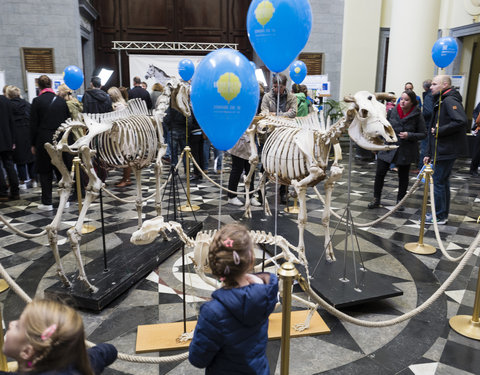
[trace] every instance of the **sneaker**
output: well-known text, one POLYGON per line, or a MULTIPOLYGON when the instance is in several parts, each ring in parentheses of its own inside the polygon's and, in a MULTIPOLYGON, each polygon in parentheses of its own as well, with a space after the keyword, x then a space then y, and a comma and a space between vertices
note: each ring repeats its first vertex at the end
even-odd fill
POLYGON ((52 211, 53 209, 53 205, 48 205, 40 204, 36 207, 40 210, 45 211, 52 211))
POLYGON ((374 199, 374 200, 368 204, 368 209, 372 209, 379 208, 380 206, 380 200, 375 198, 374 199))
POLYGON ((243 205, 242 201, 237 198, 239 197, 235 197, 233 198, 229 198, 228 200, 228 204, 231 204, 237 206, 243 206, 243 205))
POLYGON ((27 188, 27 187, 26 183, 22 183, 24 184, 19 184, 19 189, 26 190, 27 188))
POLYGON ((32 188, 37 188, 38 186, 38 185, 37 181, 33 181, 32 184, 32 188))
MULTIPOLYGON (((426 214, 425 219, 425 223, 426 225, 430 225, 433 224, 433 218, 431 214, 426 214)), ((437 224, 440 225, 444 225, 448 223, 448 219, 445 218, 441 219, 437 218, 437 224)))
POLYGON ((262 206, 261 205, 261 203, 257 200, 258 199, 254 197, 250 199, 250 205, 256 207, 262 206))

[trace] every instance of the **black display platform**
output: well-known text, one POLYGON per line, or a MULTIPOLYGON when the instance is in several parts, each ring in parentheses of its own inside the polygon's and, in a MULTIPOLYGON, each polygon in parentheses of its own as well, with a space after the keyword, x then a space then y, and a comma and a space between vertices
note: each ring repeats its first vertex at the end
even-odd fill
MULTIPOLYGON (((170 240, 165 242, 160 235, 152 244, 135 246, 129 242, 130 235, 125 235, 125 241, 120 245, 107 250, 108 271, 104 273, 104 263, 103 256, 99 256, 85 266, 85 271, 91 283, 99 289, 96 293, 90 293, 78 279, 78 271, 67 276, 74 286, 66 289, 60 281, 44 291, 46 297, 57 298, 73 304, 78 308, 94 311, 100 311, 129 288, 147 275, 161 263, 182 247, 183 243, 175 233, 167 233, 170 240)), ((182 226, 187 235, 193 237, 202 229, 202 222, 183 221, 182 226)), ((106 232, 110 233, 118 229, 118 225, 106 226, 106 232)), ((96 231, 88 235, 100 235, 100 231, 96 231)))
MULTIPOLYGON (((393 285, 380 274, 368 270, 363 271, 358 261, 358 251, 356 255, 357 283, 355 283, 352 252, 348 250, 346 261, 344 263, 344 251, 334 250, 337 262, 329 262, 325 260, 324 251, 324 237, 315 235, 305 229, 304 238, 311 277, 310 281, 312 289, 324 299, 337 308, 342 308, 401 295, 404 292, 393 285), (349 282, 339 281, 343 276, 346 267, 346 278, 349 282)), ((253 230, 262 230, 274 233, 274 218, 265 216, 263 212, 257 211, 252 214, 252 219, 243 218, 241 214, 235 214, 231 216, 253 230)), ((296 221, 297 215, 286 215, 282 213, 277 220, 277 233, 285 238, 295 246, 298 242, 298 231, 296 221)), ((333 241, 334 245, 344 239, 344 232, 338 230, 333 241)), ((305 275, 304 267, 297 267, 301 273, 305 275)), ((320 224, 320 219, 310 219, 310 222, 318 221, 320 224)), ((349 247, 352 242, 349 238, 349 247)))

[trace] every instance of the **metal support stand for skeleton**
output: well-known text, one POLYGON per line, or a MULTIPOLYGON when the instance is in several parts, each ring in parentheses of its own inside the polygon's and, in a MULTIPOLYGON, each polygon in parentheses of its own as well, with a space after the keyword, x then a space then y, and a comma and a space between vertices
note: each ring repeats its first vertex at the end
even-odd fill
MULTIPOLYGON (((170 171, 167 181, 171 178, 170 182, 169 195, 167 199, 168 201, 167 212, 165 220, 168 221, 170 213, 170 204, 172 201, 173 207, 173 221, 177 221, 177 212, 180 212, 180 221, 183 222, 183 218, 182 211, 186 211, 178 207, 180 200, 178 185, 179 180, 182 188, 187 196, 187 201, 189 206, 191 207, 189 193, 186 192, 182 182, 178 175, 178 172, 172 164, 170 171)), ((183 306, 183 320, 184 334, 187 334, 187 330, 186 301, 186 284, 185 275, 186 271, 185 258, 185 245, 183 242, 182 247, 182 284, 183 306)), ((197 220, 194 211, 196 210, 192 209, 187 211, 194 213, 193 214, 196 223, 197 220)), ((166 186, 164 193, 162 197, 162 202, 164 199, 165 191, 168 191, 166 186)), ((190 150, 186 150, 188 156, 189 151, 190 150)), ((189 183, 187 174, 187 184, 189 183)), ((186 149, 189 148, 187 145, 186 149)))
MULTIPOLYGON (((348 173, 347 204, 343 214, 336 226, 330 239, 330 243, 334 237, 340 223, 344 221, 346 226, 345 232, 344 255, 344 266, 343 275, 339 280, 346 283, 350 281, 347 277, 347 254, 349 237, 351 241, 351 245, 353 264, 355 283, 354 291, 361 292, 358 282, 357 273, 355 251, 355 243, 357 248, 361 264, 360 270, 366 273, 366 269, 364 265, 356 231, 350 207, 351 191, 351 176, 352 166, 353 142, 350 138, 349 143, 349 168, 348 173)), ((312 274, 314 274, 319 262, 321 261, 322 257, 320 257, 312 274)), ((325 245, 325 252, 327 248, 330 244, 325 245)))

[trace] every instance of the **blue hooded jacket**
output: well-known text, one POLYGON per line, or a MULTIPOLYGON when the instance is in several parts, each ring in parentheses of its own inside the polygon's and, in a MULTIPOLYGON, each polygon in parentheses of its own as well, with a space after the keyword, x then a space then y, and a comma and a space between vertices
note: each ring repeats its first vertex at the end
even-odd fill
POLYGON ((228 289, 219 289, 212 294, 212 300, 202 305, 192 341, 189 348, 189 360, 195 367, 206 368, 206 374, 262 374, 269 375, 269 364, 265 353, 268 339, 268 318, 277 303, 278 280, 276 275, 270 274, 269 284, 251 284, 244 287, 228 289))

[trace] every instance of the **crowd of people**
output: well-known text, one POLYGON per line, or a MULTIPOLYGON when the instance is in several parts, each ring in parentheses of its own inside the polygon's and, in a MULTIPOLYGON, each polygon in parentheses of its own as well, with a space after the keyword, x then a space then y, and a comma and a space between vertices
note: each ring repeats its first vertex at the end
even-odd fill
MULTIPOLYGON (((212 294, 212 300, 202 306, 189 352, 189 360, 195 367, 206 368, 209 373, 226 373, 234 368, 268 375, 269 369, 266 353, 268 318, 277 303, 278 281, 273 273, 250 274, 254 264, 253 244, 247 229, 239 224, 229 224, 217 232, 209 249, 208 262, 213 274, 223 286, 212 294)), ((25 189, 27 183, 41 185, 41 210, 53 210, 52 187, 54 176, 60 177, 44 146, 67 118, 80 119, 80 113, 103 113, 125 109, 129 99, 139 98, 145 101, 147 108, 154 108, 163 89, 160 84, 155 84, 150 94, 139 77, 133 78, 133 88, 111 87, 105 92, 98 77, 93 77, 80 102, 67 85, 61 85, 55 94, 50 77, 43 75, 38 78, 39 94, 31 104, 22 98, 19 87, 5 86, 0 99, 0 155, 4 172, 0 173, 0 201, 20 200, 20 188, 25 189)), ((408 81, 398 101, 389 102, 387 117, 397 135, 396 149, 378 152, 372 202, 368 206, 369 210, 380 208, 385 178, 393 163, 398 173, 397 204, 407 193, 411 165, 422 166, 431 162, 434 172, 435 214, 438 224, 447 224, 450 204, 450 178, 454 163, 466 146, 467 118, 459 92, 453 87, 450 76, 439 75, 424 82, 422 99, 413 90, 413 85, 408 81)), ((4 353, 17 360, 20 372, 50 373, 53 369, 62 374, 98 374, 117 358, 117 350, 111 344, 102 344, 87 350, 82 319, 75 310, 60 303, 46 300, 35 300, 25 308, 18 321, 10 322, 5 338, 4 353)), ((164 161, 176 166, 180 154, 188 142, 200 167, 193 169, 192 180, 200 180, 208 170, 212 147, 193 114, 187 118, 172 102, 162 123, 168 146, 164 161)), ((312 101, 305 86, 295 84, 289 91, 286 76, 278 73, 274 78, 271 91, 266 92, 261 84, 258 114, 276 114, 288 117, 306 116, 313 111, 312 101)), ((252 146, 260 149, 262 145, 252 145, 245 133, 230 151, 232 166, 228 186, 228 203, 237 206, 245 204, 235 195, 241 175, 249 173, 252 146)), ((120 188, 130 185, 131 168, 125 168, 122 179, 115 185, 120 188)), ((473 176, 478 175, 480 151, 475 151, 470 171, 473 176)), ((473 114, 473 133, 480 129, 480 103, 473 114)), ((217 172, 222 168, 221 153, 213 148, 216 160, 214 168, 217 172)), ((72 163, 71 157, 65 154, 64 161, 69 169, 72 163)), ((97 165, 99 175, 105 182, 106 172, 97 165)), ((71 135, 73 141, 84 134, 79 130, 71 135)), ((259 197, 252 197, 251 205, 260 205, 259 197)), ((284 186, 279 192, 284 203, 286 191, 284 186)), ((433 216, 431 212, 425 219, 432 224, 433 216)))

